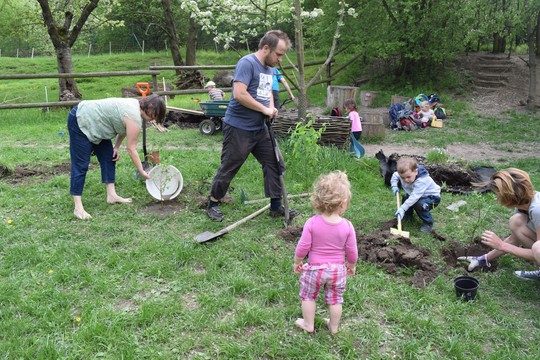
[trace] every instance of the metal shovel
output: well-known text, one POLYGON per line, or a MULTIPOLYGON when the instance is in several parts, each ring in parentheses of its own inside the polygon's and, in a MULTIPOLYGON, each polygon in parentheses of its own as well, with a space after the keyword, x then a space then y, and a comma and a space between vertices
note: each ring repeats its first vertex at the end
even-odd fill
MULTIPOLYGON (((142 166, 144 171, 148 172, 149 170, 152 166, 148 161, 148 155, 146 145, 146 124, 144 120, 143 119, 142 126, 143 149, 143 153, 144 157, 142 162, 142 166)), ((136 85, 137 89, 143 98, 150 93, 151 89, 149 83, 147 82, 137 82, 136 85)))
POLYGON ((266 123, 267 125, 270 138, 272 144, 276 159, 278 168, 278 173, 281 187, 282 191, 282 198, 284 209, 284 223, 286 229, 290 223, 289 207, 288 202, 288 197, 285 185, 284 178, 283 170, 284 166, 284 162, 283 157, 280 151, 275 134, 271 125, 270 119, 267 119, 266 123))
POLYGON ((253 213, 242 219, 215 233, 208 231, 206 231, 196 236, 195 239, 198 243, 202 243, 216 238, 227 233, 231 230, 253 218, 257 216, 269 208, 271 204, 267 204, 267 205, 253 213))

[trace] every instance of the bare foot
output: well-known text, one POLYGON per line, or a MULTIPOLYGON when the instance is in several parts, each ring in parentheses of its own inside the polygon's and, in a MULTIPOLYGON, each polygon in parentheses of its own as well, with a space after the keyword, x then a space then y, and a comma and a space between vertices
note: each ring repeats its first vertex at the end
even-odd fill
POLYGON ((83 209, 82 210, 78 209, 74 209, 74 212, 73 212, 76 217, 83 220, 90 219, 93 217, 83 209))
POLYGON ((118 203, 131 203, 133 199, 129 198, 123 198, 117 195, 112 196, 107 195, 107 203, 111 204, 118 203))
POLYGON ((312 327, 310 328, 305 322, 303 318, 298 318, 295 323, 296 326, 301 329, 309 333, 314 333, 314 328, 312 327))
POLYGON ((324 318, 324 320, 328 327, 332 335, 334 335, 338 332, 338 328, 337 326, 334 331, 334 328, 333 330, 330 324, 330 319, 326 318, 324 318))

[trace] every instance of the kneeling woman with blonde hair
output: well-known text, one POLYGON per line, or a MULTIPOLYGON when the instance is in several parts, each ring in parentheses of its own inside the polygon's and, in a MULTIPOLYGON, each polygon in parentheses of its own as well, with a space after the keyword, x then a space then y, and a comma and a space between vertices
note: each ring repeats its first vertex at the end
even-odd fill
MULTIPOLYGON (((478 266, 490 266, 491 261, 507 253, 540 264, 540 192, 534 190, 533 185, 527 172, 516 168, 509 168, 495 173, 487 183, 477 184, 481 186, 487 185, 495 194, 499 203, 506 207, 515 209, 515 213, 510 217, 509 224, 511 235, 503 240, 491 231, 484 231, 481 237, 481 241, 493 249, 488 253, 478 257, 470 256, 457 258, 461 260, 465 260, 470 262, 467 270, 471 271, 478 266)), ((532 271, 516 271, 515 273, 519 278, 540 280, 540 269, 532 271)))

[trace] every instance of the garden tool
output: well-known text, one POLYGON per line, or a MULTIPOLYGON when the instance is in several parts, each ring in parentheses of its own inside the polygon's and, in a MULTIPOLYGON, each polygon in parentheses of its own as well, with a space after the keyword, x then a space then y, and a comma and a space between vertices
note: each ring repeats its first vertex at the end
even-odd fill
POLYGON ((270 204, 267 205, 253 213, 242 219, 215 233, 208 231, 206 231, 196 236, 195 239, 198 243, 202 243, 216 238, 229 232, 229 231, 246 222, 262 213, 270 207, 270 204))
MULTIPOLYGON (((248 204, 261 203, 267 201, 267 199, 266 198, 250 200, 247 200, 247 198, 243 189, 241 191, 241 198, 242 204, 246 205, 248 204)), ((304 197, 309 196, 312 194, 310 193, 300 193, 302 194, 288 195, 288 199, 299 197, 304 197)))
MULTIPOLYGON (((143 147, 143 152, 144 156, 142 164, 143 170, 147 172, 152 167, 148 160, 149 156, 147 152, 146 143, 146 124, 143 119, 142 127, 143 147)), ((150 93, 151 88, 148 82, 137 82, 136 85, 137 89, 143 98, 150 93)), ((158 163, 159 161, 159 152, 157 155, 158 163)), ((152 155, 153 159, 155 156, 155 151, 152 155)))
POLYGON ((267 125, 270 138, 277 162, 279 179, 282 191, 283 204, 284 208, 284 220, 285 228, 287 228, 290 223, 289 209, 288 200, 288 196, 286 190, 283 173, 284 169, 284 161, 278 145, 275 136, 271 123, 270 118, 266 118, 266 125, 267 125))
MULTIPOLYGON (((399 214, 398 213, 397 220, 397 229, 393 228, 391 228, 391 234, 400 236, 406 238, 410 238, 409 232, 405 231, 402 230, 401 218, 399 214)), ((396 198, 397 208, 399 211, 400 205, 400 196, 399 192, 396 193, 396 198)))

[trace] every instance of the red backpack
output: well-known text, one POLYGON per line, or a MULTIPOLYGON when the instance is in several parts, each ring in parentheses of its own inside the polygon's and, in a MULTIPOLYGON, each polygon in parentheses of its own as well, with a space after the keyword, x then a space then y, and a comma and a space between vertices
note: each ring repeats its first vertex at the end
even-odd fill
POLYGON ((331 116, 341 117, 342 116, 339 107, 334 107, 331 111, 330 117, 331 116))
POLYGON ((408 117, 404 118, 403 117, 400 121, 401 129, 403 130, 410 131, 417 130, 418 128, 418 127, 414 121, 413 121, 408 117))

